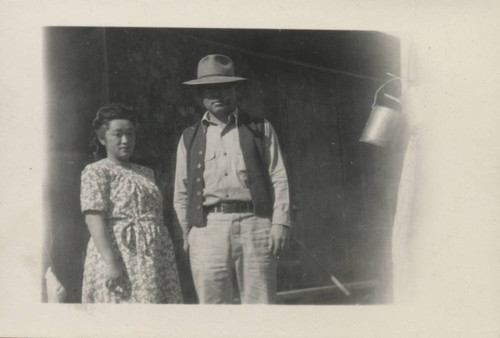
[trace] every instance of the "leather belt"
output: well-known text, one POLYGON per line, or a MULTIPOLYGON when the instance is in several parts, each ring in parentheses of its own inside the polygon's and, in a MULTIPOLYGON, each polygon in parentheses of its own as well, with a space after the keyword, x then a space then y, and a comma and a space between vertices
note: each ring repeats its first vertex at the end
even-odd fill
POLYGON ((207 206, 203 208, 206 213, 216 212, 217 213, 237 213, 252 212, 254 211, 252 202, 236 201, 230 202, 221 202, 215 205, 207 206))

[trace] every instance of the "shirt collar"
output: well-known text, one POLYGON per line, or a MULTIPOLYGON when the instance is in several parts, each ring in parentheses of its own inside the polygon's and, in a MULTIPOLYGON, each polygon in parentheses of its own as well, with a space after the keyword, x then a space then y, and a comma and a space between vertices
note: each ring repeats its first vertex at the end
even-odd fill
MULTIPOLYGON (((215 125, 215 123, 211 122, 210 119, 210 115, 208 111, 206 111, 203 116, 201 121, 202 127, 205 133, 207 128, 209 124, 215 125)), ((235 123, 235 125, 238 125, 239 108, 237 106, 233 112, 229 114, 229 119, 228 123, 235 123)))

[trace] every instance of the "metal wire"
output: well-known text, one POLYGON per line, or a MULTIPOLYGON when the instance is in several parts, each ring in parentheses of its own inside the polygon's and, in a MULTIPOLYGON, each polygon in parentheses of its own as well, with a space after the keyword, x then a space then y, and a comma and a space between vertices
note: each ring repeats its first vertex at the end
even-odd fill
POLYGON ((336 277, 331 274, 315 256, 315 255, 310 252, 305 246, 292 235, 291 237, 313 260, 325 273, 327 273, 332 281, 346 296, 350 296, 351 294, 348 290, 336 277))

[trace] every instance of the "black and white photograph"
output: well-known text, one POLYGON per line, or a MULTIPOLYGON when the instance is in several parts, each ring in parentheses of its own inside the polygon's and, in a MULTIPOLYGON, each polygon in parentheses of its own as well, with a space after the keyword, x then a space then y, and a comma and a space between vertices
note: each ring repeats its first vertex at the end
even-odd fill
POLYGON ((319 1, 317 5, 256 4, 255 16, 248 5, 211 5, 131 2, 123 6, 85 4, 72 6, 2 4, 7 10, 2 32, 4 81, 2 118, 6 148, 2 177, 7 185, 0 204, 7 224, 3 242, 0 318, 5 309, 5 336, 236 336, 449 337, 497 336, 500 331, 495 319, 500 312, 495 276, 498 270, 497 220, 498 184, 498 103, 494 98, 500 80, 491 65, 500 50, 494 43, 493 3, 475 7, 462 3, 453 7, 418 4, 392 5, 391 1, 368 8, 359 3, 335 12, 338 5, 319 1), (37 324, 30 327, 19 324, 30 321, 37 324))
MULTIPOLYGON (((61 302, 175 302, 227 304, 240 303, 317 304, 382 304, 391 302, 391 242, 397 192, 408 128, 401 114, 400 39, 382 32, 354 31, 63 27, 48 27, 44 30, 48 96, 49 156, 47 195, 46 271, 65 294, 61 302), (205 134, 204 145, 198 143, 197 128, 205 134), (362 132, 373 108, 372 122, 362 132), (116 133, 120 141, 106 140, 116 133), (247 142, 245 129, 253 133, 247 142), (116 298, 115 293, 126 292, 125 296, 116 298), (220 127, 213 134, 209 126, 220 127), (144 175, 149 182, 140 183, 144 175)), ((56 291, 45 281, 46 299, 56 291)))

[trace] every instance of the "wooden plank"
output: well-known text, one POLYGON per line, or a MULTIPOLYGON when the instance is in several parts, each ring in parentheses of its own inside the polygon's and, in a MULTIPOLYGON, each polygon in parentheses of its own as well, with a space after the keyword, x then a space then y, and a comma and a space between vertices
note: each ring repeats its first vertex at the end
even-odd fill
MULTIPOLYGON (((336 293, 342 294, 341 290, 337 286, 333 285, 318 287, 294 290, 278 292, 277 295, 278 303, 293 299, 308 298, 322 296, 329 294, 336 293)), ((379 286, 379 281, 375 280, 371 280, 369 281, 355 282, 343 284, 350 291, 357 291, 365 289, 376 288, 379 286)))

